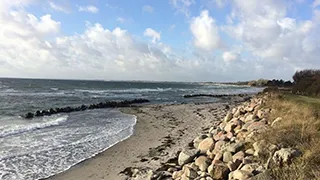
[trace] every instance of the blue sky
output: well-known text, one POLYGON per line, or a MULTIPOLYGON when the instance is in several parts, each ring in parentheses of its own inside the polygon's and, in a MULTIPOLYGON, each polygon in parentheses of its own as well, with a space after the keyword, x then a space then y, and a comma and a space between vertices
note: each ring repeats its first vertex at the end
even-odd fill
POLYGON ((0 28, 2 35, 0 46, 4 51, 0 53, 0 76, 21 77, 126 80, 131 79, 140 80, 225 81, 245 80, 261 78, 277 78, 290 79, 292 74, 297 70, 305 68, 318 68, 320 64, 317 58, 320 54, 318 30, 320 22, 319 0, 250 0, 246 1, 236 0, 163 0, 159 1, 141 0, 128 1, 124 0, 41 0, 3 0, 0 4, 0 22, 5 25, 0 28))

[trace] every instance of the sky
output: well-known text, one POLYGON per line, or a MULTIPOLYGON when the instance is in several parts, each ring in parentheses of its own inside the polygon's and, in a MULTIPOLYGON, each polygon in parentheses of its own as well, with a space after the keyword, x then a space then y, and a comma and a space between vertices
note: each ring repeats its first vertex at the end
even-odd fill
POLYGON ((290 80, 294 72, 301 69, 320 68, 320 30, 320 0, 178 0, 0 0, 0 77, 40 78, 61 79, 124 80, 185 81, 237 81, 250 80, 262 78, 290 80))

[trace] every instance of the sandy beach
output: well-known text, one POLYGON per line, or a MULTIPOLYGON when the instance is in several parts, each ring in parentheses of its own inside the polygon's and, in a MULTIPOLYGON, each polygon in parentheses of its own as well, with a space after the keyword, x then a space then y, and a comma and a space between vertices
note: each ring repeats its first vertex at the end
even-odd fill
POLYGON ((176 156, 175 153, 180 150, 195 137, 208 129, 213 123, 218 122, 224 117, 229 108, 234 107, 235 103, 229 102, 224 103, 189 104, 173 105, 150 105, 138 107, 121 109, 122 112, 136 115, 138 120, 136 125, 134 134, 129 138, 119 143, 96 156, 81 163, 73 167, 67 171, 52 177, 49 179, 56 180, 85 180, 89 179, 94 180, 103 179, 110 180, 133 179, 131 177, 135 170, 133 169, 139 169, 139 174, 135 179, 148 179, 152 171, 158 168, 169 159, 176 156))

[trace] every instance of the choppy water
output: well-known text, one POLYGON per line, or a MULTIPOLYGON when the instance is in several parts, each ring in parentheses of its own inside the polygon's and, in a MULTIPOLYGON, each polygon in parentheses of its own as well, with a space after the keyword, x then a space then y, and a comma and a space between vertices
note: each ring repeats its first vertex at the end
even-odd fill
POLYGON ((1 79, 0 80, 0 179, 37 179, 44 178, 59 173, 84 160, 89 158, 119 142, 131 136, 133 132, 136 121, 136 116, 123 114, 115 109, 107 109, 91 110, 66 114, 59 114, 47 117, 36 118, 31 120, 26 120, 18 116, 30 111, 32 112, 39 109, 48 109, 52 107, 76 106, 113 100, 128 100, 138 98, 144 98, 148 99, 153 103, 174 103, 189 102, 218 101, 214 98, 198 98, 184 99, 183 95, 200 93, 221 94, 254 93, 260 91, 260 89, 246 87, 217 85, 203 85, 198 83, 140 82, 116 82, 94 81, 56 80, 1 79))

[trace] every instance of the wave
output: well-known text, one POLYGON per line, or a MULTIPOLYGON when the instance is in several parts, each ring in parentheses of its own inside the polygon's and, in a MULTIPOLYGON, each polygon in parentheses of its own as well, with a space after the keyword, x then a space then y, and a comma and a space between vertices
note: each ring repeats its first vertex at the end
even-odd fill
POLYGON ((24 125, 9 125, 1 127, 0 128, 0 138, 2 138, 8 136, 19 134, 35 130, 39 129, 48 128, 48 127, 60 125, 68 120, 68 115, 66 115, 62 117, 59 117, 50 121, 40 122, 24 125))
POLYGON ((147 88, 142 89, 138 88, 132 88, 128 89, 115 89, 97 90, 81 89, 76 89, 74 90, 78 92, 95 93, 99 93, 97 94, 104 93, 113 93, 130 92, 134 93, 137 92, 156 92, 171 91, 174 89, 170 88, 153 88, 155 89, 147 88))

